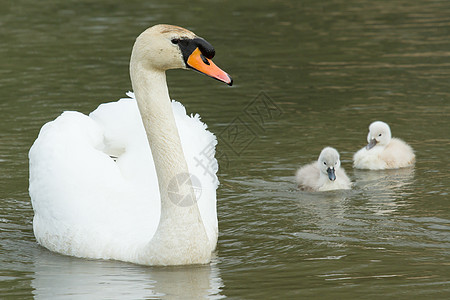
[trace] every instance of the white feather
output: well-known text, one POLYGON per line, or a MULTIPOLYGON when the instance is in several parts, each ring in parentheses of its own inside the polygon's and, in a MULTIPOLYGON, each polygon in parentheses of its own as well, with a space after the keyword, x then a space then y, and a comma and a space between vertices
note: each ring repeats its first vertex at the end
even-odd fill
POLYGON ((340 161, 339 154, 336 149, 329 147, 325 147, 321 152, 317 161, 311 163, 299 168, 296 173, 296 180, 299 188, 308 191, 325 191, 343 189, 351 189, 351 181, 347 176, 344 169, 340 167, 340 161), (328 167, 332 167, 335 173, 335 180, 330 180, 327 173, 328 167))
POLYGON ((368 149, 365 147, 356 152, 353 157, 353 164, 355 168, 360 169, 382 170, 383 169, 394 169, 412 166, 415 162, 415 154, 410 146, 400 139, 391 137, 390 127, 386 123, 379 121, 374 121, 369 127, 369 132, 366 140, 370 143, 372 141, 376 145, 368 149))
MULTIPOLYGON (((132 261, 132 257, 151 240, 157 228, 160 217, 160 196, 155 168, 150 149, 134 95, 130 92, 129 97, 115 102, 103 104, 88 116, 75 112, 65 112, 55 120, 44 125, 30 151, 30 193, 35 214, 34 221, 34 231, 38 242, 53 251, 83 257, 120 259, 132 261), (110 158, 110 154, 119 155, 116 162, 110 158)), ((217 141, 214 135, 206 130, 207 126, 201 121, 199 115, 187 116, 185 109, 179 102, 173 101, 172 106, 183 149, 190 173, 199 179, 201 186, 197 201, 206 232, 212 245, 216 244, 218 232, 216 209, 216 191, 218 184, 216 174, 218 167, 214 154, 217 141)))

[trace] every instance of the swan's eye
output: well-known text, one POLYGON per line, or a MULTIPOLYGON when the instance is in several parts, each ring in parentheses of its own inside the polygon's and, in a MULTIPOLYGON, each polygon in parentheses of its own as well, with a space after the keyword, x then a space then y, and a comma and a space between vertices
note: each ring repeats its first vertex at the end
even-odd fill
POLYGON ((324 161, 324 165, 327 165, 326 161, 325 163, 324 161))
POLYGON ((382 136, 381 132, 378 136, 382 136))
POLYGON ((335 162, 335 165, 337 165, 337 162, 335 162))
POLYGON ((178 44, 179 41, 180 40, 175 38, 170 41, 174 44, 178 44))

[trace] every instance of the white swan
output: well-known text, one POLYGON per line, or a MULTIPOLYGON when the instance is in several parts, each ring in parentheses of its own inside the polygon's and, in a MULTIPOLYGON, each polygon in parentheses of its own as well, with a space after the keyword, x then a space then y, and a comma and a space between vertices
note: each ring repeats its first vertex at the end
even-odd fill
POLYGON ((217 163, 214 157, 216 138, 196 116, 188 117, 183 106, 170 100, 167 88, 165 70, 177 68, 191 68, 230 85, 233 80, 210 60, 214 55, 214 49, 208 42, 183 28, 167 25, 156 25, 146 30, 137 38, 132 51, 130 66, 131 79, 136 99, 123 99, 118 102, 100 105, 89 117, 77 112, 65 112, 55 120, 44 125, 29 152, 30 164, 30 183, 29 190, 34 211, 33 229, 37 241, 49 250, 78 257, 112 259, 148 265, 176 265, 208 263, 216 246, 218 234, 216 209, 217 163), (114 161, 109 155, 118 156, 114 161))
POLYGON ((312 191, 324 191, 340 189, 351 189, 351 181, 347 176, 344 169, 339 166, 341 165, 338 151, 331 147, 325 147, 321 152, 317 161, 304 166, 298 169, 296 173, 296 180, 299 188, 303 190, 312 191))
POLYGON ((391 131, 389 125, 381 121, 376 121, 370 124, 367 139, 368 145, 355 153, 353 157, 353 164, 356 169, 369 169, 374 170, 389 169, 393 169, 412 166, 415 161, 415 155, 411 147, 401 140, 400 139, 391 137, 391 131))

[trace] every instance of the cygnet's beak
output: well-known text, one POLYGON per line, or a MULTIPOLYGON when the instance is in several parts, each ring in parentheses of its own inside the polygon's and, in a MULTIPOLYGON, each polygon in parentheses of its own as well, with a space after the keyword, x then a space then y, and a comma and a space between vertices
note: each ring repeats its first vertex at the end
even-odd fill
POLYGON ((206 75, 215 79, 223 82, 231 86, 233 82, 230 76, 225 72, 218 67, 214 63, 211 59, 206 58, 202 53, 198 47, 189 56, 186 63, 188 66, 206 75))
POLYGON ((327 167, 328 178, 332 181, 336 180, 335 169, 333 167, 329 167, 328 169, 327 167))
POLYGON ((374 147, 377 143, 376 139, 374 138, 372 139, 371 139, 369 143, 366 147, 367 150, 369 150, 374 147))

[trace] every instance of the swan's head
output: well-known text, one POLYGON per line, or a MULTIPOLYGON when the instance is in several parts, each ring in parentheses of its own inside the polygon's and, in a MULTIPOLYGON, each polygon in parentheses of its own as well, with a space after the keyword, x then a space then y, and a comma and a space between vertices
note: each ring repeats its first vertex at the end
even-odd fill
POLYGON ((230 76, 214 64, 211 59, 215 56, 215 51, 212 45, 202 38, 197 36, 192 32, 186 29, 176 26, 170 25, 156 25, 149 28, 139 35, 134 45, 131 60, 131 68, 136 67, 142 67, 146 69, 162 71, 179 68, 190 68, 232 86, 232 80, 230 76))
POLYGON ((367 144, 366 148, 368 151, 376 145, 386 146, 390 141, 391 139, 391 133, 389 125, 381 121, 376 121, 372 123, 371 123, 369 127, 369 132, 367 138, 368 146, 367 144))
POLYGON ((325 147, 321 152, 318 160, 320 172, 328 176, 329 180, 333 181, 336 180, 336 175, 335 171, 340 167, 340 159, 339 154, 337 150, 331 147, 325 147))

